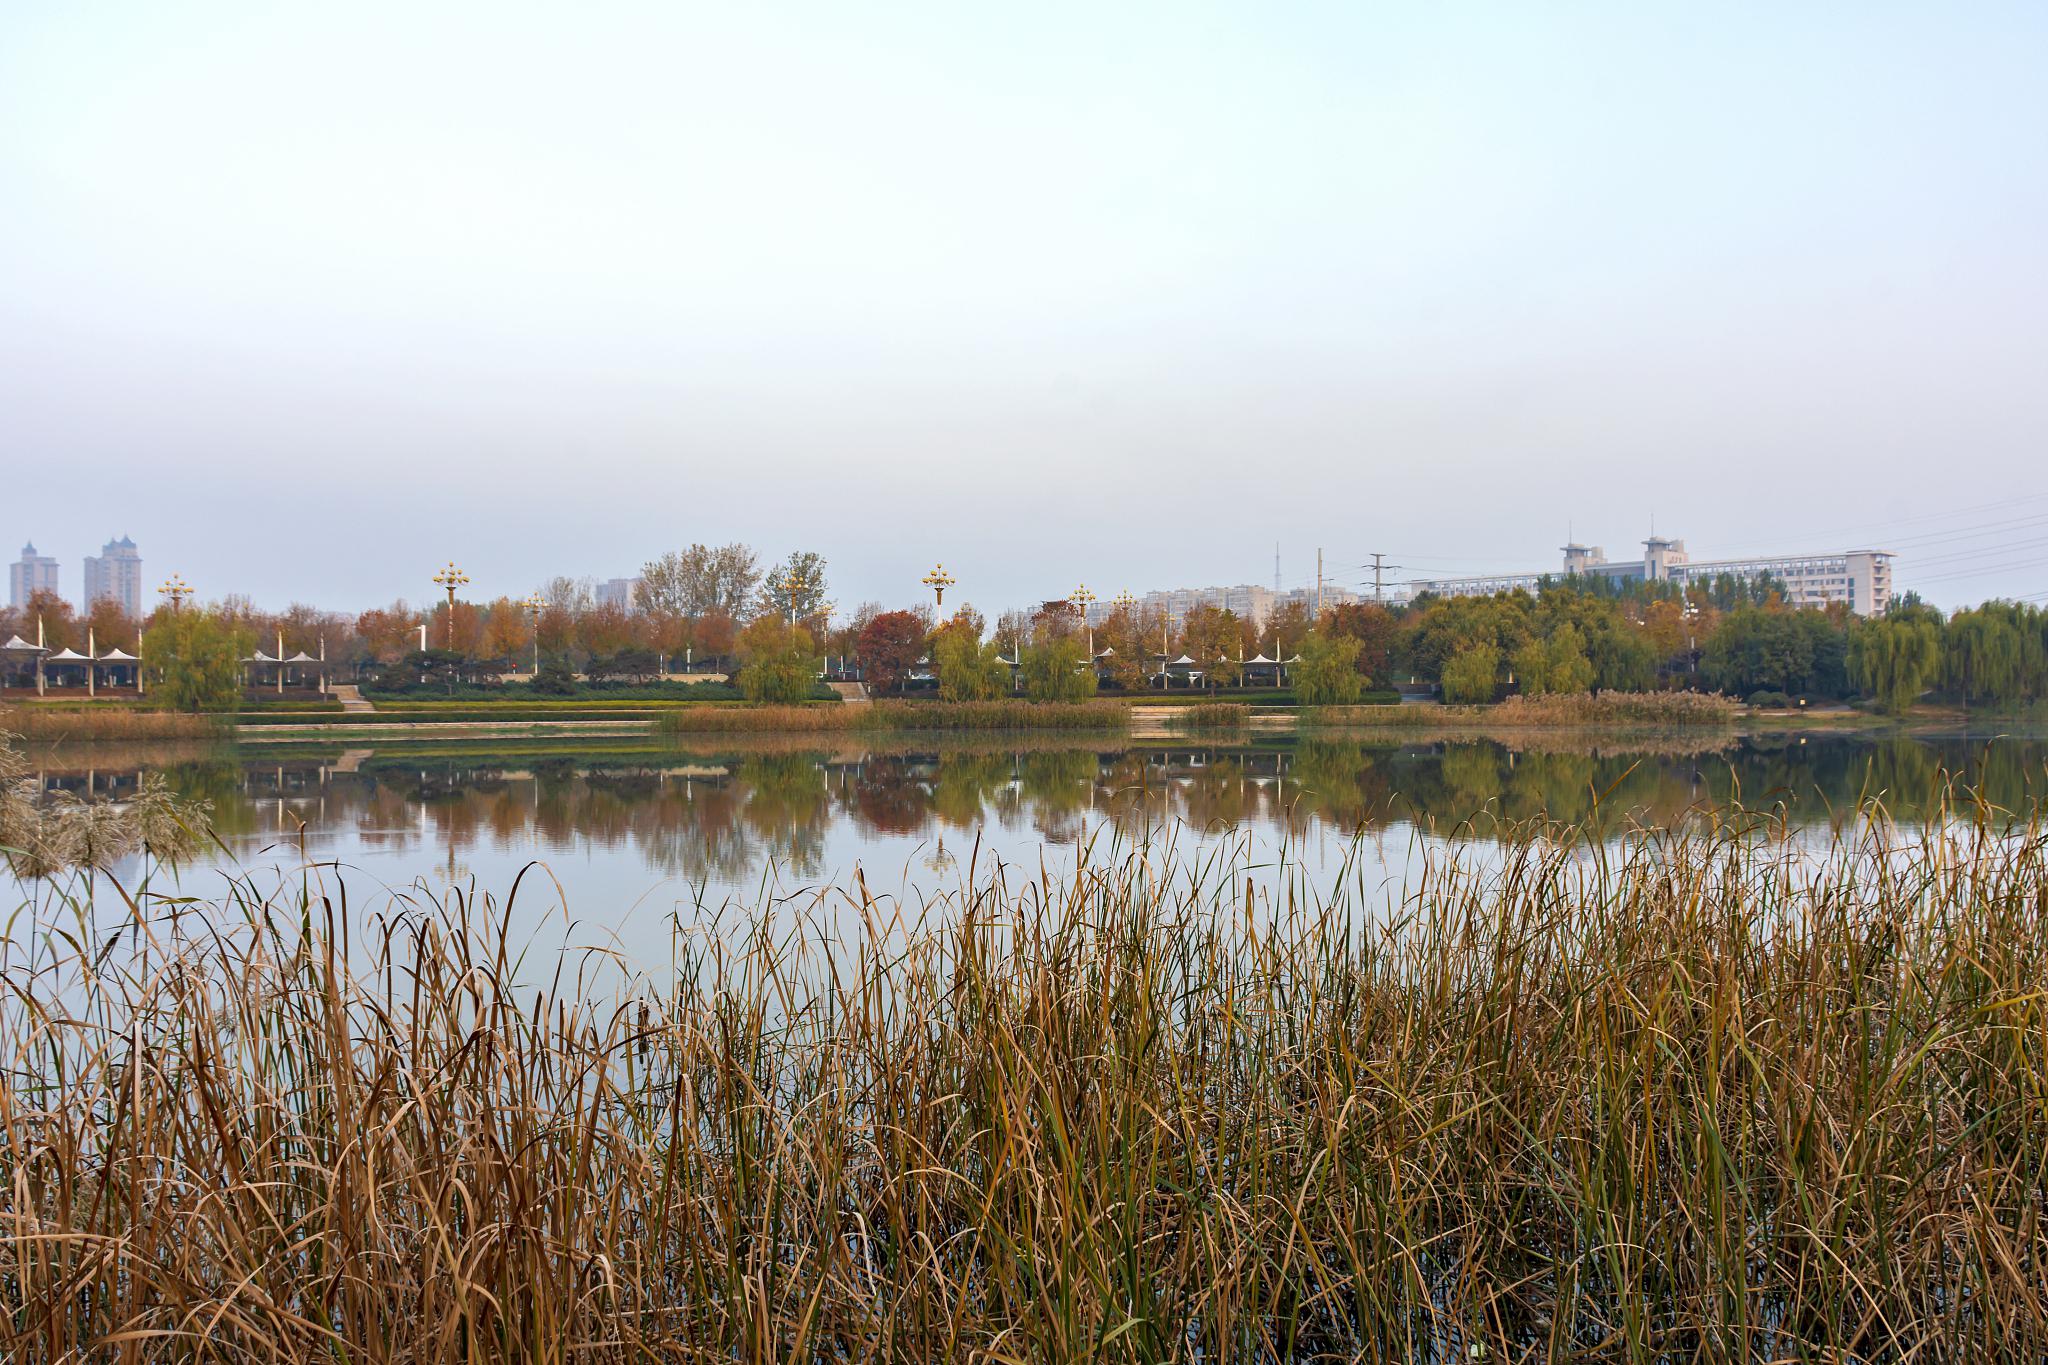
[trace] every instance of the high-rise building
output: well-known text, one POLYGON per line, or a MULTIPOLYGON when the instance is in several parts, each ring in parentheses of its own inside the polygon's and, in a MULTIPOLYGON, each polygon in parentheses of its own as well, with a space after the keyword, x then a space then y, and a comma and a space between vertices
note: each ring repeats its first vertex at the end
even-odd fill
POLYGON ((599 605, 616 607, 630 611, 638 606, 643 582, 639 577, 607 579, 598 585, 595 596, 599 605))
POLYGON ((24 546, 21 559, 10 567, 10 601, 13 606, 20 607, 27 605, 29 598, 37 591, 58 592, 59 568, 56 558, 38 554, 32 542, 24 546))
POLYGON ((89 556, 84 561, 84 587, 82 605, 89 612, 94 604, 103 599, 112 599, 131 619, 142 616, 142 562, 133 540, 125 536, 116 541, 108 541, 99 556, 89 556))

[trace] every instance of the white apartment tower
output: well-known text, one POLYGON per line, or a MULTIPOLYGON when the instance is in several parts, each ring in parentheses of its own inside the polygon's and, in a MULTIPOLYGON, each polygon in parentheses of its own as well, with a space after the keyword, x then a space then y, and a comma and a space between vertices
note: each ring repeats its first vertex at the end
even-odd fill
POLYGON ((89 556, 84 561, 83 607, 89 612, 95 603, 103 599, 114 600, 128 617, 138 619, 142 616, 142 562, 133 540, 125 536, 106 544, 99 556, 89 556))
POLYGON ((53 557, 38 554, 32 542, 23 547, 21 559, 10 566, 10 604, 16 607, 26 606, 33 593, 44 591, 55 594, 59 589, 59 568, 57 560, 53 557))

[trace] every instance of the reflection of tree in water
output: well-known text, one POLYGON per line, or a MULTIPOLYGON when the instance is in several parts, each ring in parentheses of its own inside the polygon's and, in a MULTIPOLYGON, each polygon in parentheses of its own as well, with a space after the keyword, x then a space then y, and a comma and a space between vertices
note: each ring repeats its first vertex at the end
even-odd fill
MULTIPOLYGON (((178 794, 213 802, 216 828, 225 836, 261 839, 270 835, 272 802, 353 833, 365 849, 399 856, 429 842, 459 854, 484 841, 544 860, 552 853, 590 846, 637 851, 654 870, 693 881, 747 882, 772 858, 804 877, 824 869, 827 836, 835 824, 871 836, 916 836, 938 827, 969 835, 990 823, 1017 839, 1075 840, 1084 824, 1113 819, 1121 836, 1142 837, 1181 822, 1206 830, 1261 826, 1291 836, 1318 822, 1346 833, 1421 816, 1443 833, 1490 811, 1502 818, 1670 825, 1737 795, 1752 809, 1780 802, 1794 827, 1825 821, 1880 796, 1896 819, 1910 823, 1928 816, 1934 801, 1960 799, 1941 779, 1954 777, 1994 807, 2024 813, 2041 799, 2048 746, 2037 740, 1779 735, 1687 741, 1647 749, 1573 736, 1409 743, 1305 735, 1297 744, 1216 746, 1153 745, 1098 754, 1092 747, 1027 740, 873 753, 852 744, 835 757, 787 742, 678 764, 677 755, 416 760, 395 755, 325 771, 320 760, 247 761, 196 753, 153 761, 136 750, 139 767, 163 771, 178 794)), ((109 782, 134 780, 107 752, 74 760, 109 782)), ((76 784, 55 755, 49 760, 52 783, 76 784)), ((1496 825, 1489 814, 1469 828, 1483 839, 1496 825)))
POLYGON ((802 877, 815 877, 824 868, 824 844, 830 804, 822 766, 811 755, 767 755, 749 759, 741 765, 735 779, 746 794, 744 813, 749 828, 766 846, 774 859, 802 877))
POLYGON ((980 824, 988 808, 1009 786, 1012 776, 1013 757, 1002 753, 965 753, 940 756, 931 789, 931 810, 939 820, 955 828, 968 829, 980 824))
POLYGON ((863 829, 891 835, 912 835, 924 829, 931 799, 916 761, 906 756, 871 757, 859 764, 846 795, 847 809, 863 829))
POLYGON ((1081 817, 1094 806, 1095 784, 1099 766, 1094 750, 1082 751, 1050 751, 1021 754, 1018 763, 1018 785, 1024 801, 1032 815, 1032 824, 1048 842, 1059 844, 1070 843, 1078 836, 1081 817))

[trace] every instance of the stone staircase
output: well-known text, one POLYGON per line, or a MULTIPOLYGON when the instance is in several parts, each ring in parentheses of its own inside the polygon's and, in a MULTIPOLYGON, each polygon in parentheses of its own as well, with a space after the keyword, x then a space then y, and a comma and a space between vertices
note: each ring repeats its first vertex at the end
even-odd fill
POLYGON ((845 704, 868 704, 871 700, 865 689, 864 684, 859 682, 836 682, 828 685, 837 693, 845 704))
POLYGON ((359 686, 335 684, 330 687, 330 695, 340 703, 343 711, 357 713, 374 712, 375 708, 369 701, 361 696, 359 686))

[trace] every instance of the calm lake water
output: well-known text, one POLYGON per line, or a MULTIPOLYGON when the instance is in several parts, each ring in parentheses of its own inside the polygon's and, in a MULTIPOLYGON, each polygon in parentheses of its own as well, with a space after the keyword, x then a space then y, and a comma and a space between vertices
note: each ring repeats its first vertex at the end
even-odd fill
MULTIPOLYGON (((2036 738, 1678 737, 1656 742, 1379 742, 1312 738, 1274 744, 1136 743, 1054 738, 895 743, 791 735, 709 743, 638 740, 308 749, 74 745, 33 753, 45 790, 120 797, 147 771, 163 772, 178 791, 208 800, 223 847, 177 872, 177 893, 217 897, 227 877, 244 877, 261 890, 308 881, 365 909, 454 886, 503 897, 526 867, 518 919, 565 913, 638 954, 652 953, 676 925, 800 898, 859 874, 872 891, 913 901, 994 868, 1072 870, 1078 852, 1171 841, 1182 856, 1232 858, 1248 876, 1346 877, 1371 895, 1398 888, 1420 848, 1448 840, 1482 848, 1513 823, 1537 817, 1665 824, 1731 801, 1782 809, 1792 825, 1824 829, 1866 795, 1881 795, 1901 820, 1919 819, 1943 771, 1956 774, 1996 805, 2020 810, 2048 788, 2048 744, 2036 738)), ((115 875, 131 887, 145 870, 133 860, 115 875)))

